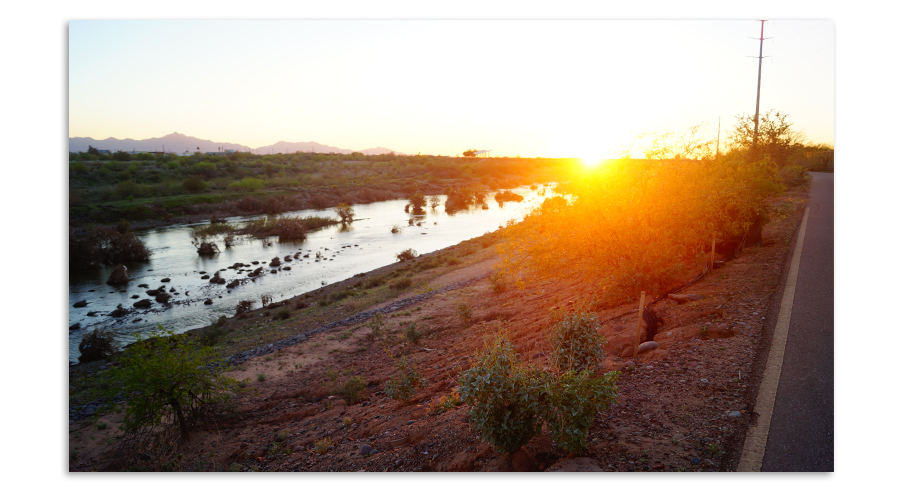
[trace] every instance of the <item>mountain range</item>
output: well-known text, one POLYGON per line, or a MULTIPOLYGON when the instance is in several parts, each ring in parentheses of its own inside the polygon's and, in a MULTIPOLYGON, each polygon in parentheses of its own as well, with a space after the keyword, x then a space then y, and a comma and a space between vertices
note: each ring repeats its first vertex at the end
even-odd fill
MULTIPOLYGON (((88 137, 69 137, 69 152, 86 152, 90 145, 97 149, 114 151, 163 151, 177 153, 192 153, 197 151, 204 152, 212 152, 228 149, 244 152, 251 151, 257 154, 269 154, 303 152, 338 153, 349 154, 356 151, 326 145, 315 142, 290 142, 280 141, 271 145, 253 148, 240 144, 213 141, 184 135, 176 132, 165 136, 139 140, 110 138, 99 140, 88 137)), ((358 151, 366 155, 393 153, 402 154, 383 147, 376 147, 358 151)))

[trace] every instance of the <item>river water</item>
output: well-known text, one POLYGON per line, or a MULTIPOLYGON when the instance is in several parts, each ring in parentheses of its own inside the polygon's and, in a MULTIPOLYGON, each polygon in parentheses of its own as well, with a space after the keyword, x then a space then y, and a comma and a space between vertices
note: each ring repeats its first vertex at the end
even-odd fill
MULTIPOLYGON (((150 262, 127 264, 130 281, 126 286, 112 287, 105 283, 113 268, 69 272, 69 326, 80 323, 81 329, 69 331, 69 364, 77 363, 82 333, 102 326, 115 333, 121 345, 132 342, 134 333, 147 334, 161 325, 178 333, 208 325, 220 316, 232 316, 239 300, 254 300, 258 308, 261 294, 270 294, 276 301, 302 294, 332 283, 396 262, 396 254, 407 248, 426 254, 493 231, 512 220, 518 220, 544 199, 538 192, 523 187, 512 190, 526 198, 522 203, 507 202, 501 207, 493 200, 488 200, 489 209, 473 208, 448 215, 442 205, 435 210, 427 207, 424 215, 404 213, 405 199, 353 206, 356 220, 347 228, 336 225, 311 233, 304 242, 280 243, 275 239, 268 247, 263 241, 246 239, 227 250, 219 241, 220 253, 212 257, 200 257, 190 242, 190 229, 208 222, 151 229, 135 232, 152 252, 150 262), (263 266, 263 273, 256 281, 242 284, 233 289, 201 279, 202 271, 211 276, 220 269, 226 281, 246 278, 248 273, 228 268, 236 263, 250 264, 252 269, 263 266), (154 300, 150 309, 135 309, 131 304, 142 299, 154 299, 145 292, 165 284, 167 292, 174 288, 170 304, 159 304, 154 300), (134 312, 119 319, 105 315, 120 305, 134 312), (268 264, 276 256, 282 260, 281 270, 271 274, 268 264), (89 302, 85 308, 73 308, 73 304, 82 300, 89 302), (300 257, 284 263, 284 257, 299 253, 300 257), (401 233, 390 233, 393 225, 401 225, 401 233), (407 225, 410 218, 422 226, 407 225), (212 299, 212 305, 203 304, 206 299, 212 299), (139 288, 138 284, 147 284, 150 288, 139 288)), ((337 217, 333 210, 304 210, 282 214, 289 217, 314 215, 337 217)), ((257 217, 234 217, 227 222, 239 223, 257 217)))

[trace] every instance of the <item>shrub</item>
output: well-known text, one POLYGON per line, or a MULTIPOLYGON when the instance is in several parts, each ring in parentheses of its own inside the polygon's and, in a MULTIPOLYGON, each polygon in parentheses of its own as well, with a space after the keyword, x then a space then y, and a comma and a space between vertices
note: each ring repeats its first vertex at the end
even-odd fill
POLYGON ((542 414, 546 421, 552 437, 559 446, 571 453, 578 453, 587 449, 587 436, 596 414, 607 409, 616 401, 618 372, 611 372, 595 379, 591 370, 581 372, 567 371, 557 378, 547 380, 545 386, 543 410, 542 414))
POLYGON ((378 337, 382 334, 384 326, 383 316, 381 312, 377 312, 369 321, 369 326, 371 329, 370 333, 367 335, 367 339, 371 341, 378 337))
POLYGON ((604 354, 602 346, 606 339, 598 334, 597 316, 589 313, 572 313, 567 315, 551 328, 549 337, 552 349, 549 360, 559 372, 593 370, 599 370, 604 354))
POLYGON ((401 226, 399 225, 393 225, 391 229, 391 233, 395 234, 400 232, 401 230, 401 226))
POLYGON ((255 302, 251 300, 241 300, 236 307, 236 315, 242 314, 251 310, 255 302))
POLYGON ((418 389, 426 387, 429 383, 414 366, 408 362, 406 356, 402 356, 399 361, 394 361, 397 368, 397 373, 388 380, 384 387, 385 395, 392 399, 406 403, 413 397, 418 389))
POLYGON ((187 438, 189 429, 205 419, 212 417, 229 400, 231 391, 235 389, 236 381, 232 378, 220 375, 221 361, 212 349, 201 346, 199 340, 185 335, 175 335, 173 331, 164 331, 160 325, 159 330, 152 333, 148 339, 138 336, 137 340, 119 360, 120 364, 111 370, 110 379, 115 385, 111 387, 110 395, 120 392, 128 399, 122 423, 122 431, 136 435, 177 424, 183 439, 187 438))
POLYGON ((472 367, 461 374, 459 392, 461 400, 470 406, 470 423, 476 433, 494 447, 509 454, 515 453, 541 431, 542 424, 540 394, 545 385, 545 376, 534 368, 527 368, 518 361, 511 343, 505 336, 498 335, 493 345, 478 354, 472 367))
POLYGON ((417 331, 415 323, 411 323, 404 332, 404 335, 407 340, 414 344, 418 344, 420 341, 423 335, 421 332, 417 331))
POLYGON ((135 234, 131 232, 122 233, 111 227, 94 227, 82 235, 71 229, 69 233, 69 264, 72 269, 88 269, 117 264, 132 262, 145 262, 149 260, 151 252, 135 234))
POLYGON ((318 454, 322 455, 326 453, 334 444, 331 438, 325 438, 314 443, 314 449, 318 454))
POLYGON ((412 278, 408 276, 393 281, 390 285, 390 288, 394 290, 404 290, 410 287, 412 282, 412 278))
POLYGON ((118 346, 112 334, 104 329, 95 329, 94 331, 84 334, 78 348, 80 353, 79 362, 90 362, 104 359, 118 351, 118 346))
POLYGON ((403 262, 409 260, 411 260, 418 256, 418 252, 411 248, 408 248, 403 251, 397 254, 396 256, 399 262, 403 262))
POLYGON ((184 190, 190 193, 201 193, 207 189, 207 184, 203 180, 203 175, 193 175, 182 182, 182 186, 184 190))
POLYGON ((489 281, 493 291, 496 293, 501 293, 507 290, 508 287, 505 276, 499 271, 495 271, 490 275, 489 281))
POLYGON ((260 297, 261 303, 263 308, 267 307, 272 301, 272 296, 269 294, 265 293, 260 295, 260 297))
POLYGON ((331 369, 326 369, 326 377, 332 382, 332 392, 343 397, 349 406, 363 401, 363 392, 369 383, 361 376, 356 376, 346 377, 351 373, 348 371, 343 374, 331 369))
POLYGON ((334 209, 340 218, 341 223, 344 224, 352 221, 355 214, 354 210, 348 203, 342 203, 337 206, 334 209))
POLYGON ((290 315, 290 310, 286 308, 281 308, 276 311, 274 318, 276 319, 283 320, 289 319, 290 315))
POLYGON ((457 314, 462 320, 464 325, 470 325, 473 313, 471 308, 468 304, 464 303, 457 304, 457 314))
MULTIPOLYGON (((239 181, 233 182, 227 186, 227 190, 249 192, 261 189, 264 187, 265 183, 263 180, 250 177, 246 177, 239 181)), ((244 201, 247 203, 242 205, 245 210, 258 210, 258 208, 252 208, 248 201, 244 201)), ((253 199, 259 200, 255 198, 251 198, 253 199)), ((251 199, 249 198, 243 198, 246 199, 251 199)))
POLYGON ((257 380, 260 382, 264 382, 266 379, 266 377, 264 373, 258 373, 257 376, 257 380))

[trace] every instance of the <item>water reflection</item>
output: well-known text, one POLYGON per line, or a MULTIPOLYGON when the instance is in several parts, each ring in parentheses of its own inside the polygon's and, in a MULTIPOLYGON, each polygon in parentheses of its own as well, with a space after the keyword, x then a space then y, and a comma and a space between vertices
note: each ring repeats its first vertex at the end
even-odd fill
MULTIPOLYGON (((476 207, 447 214, 443 209, 427 207, 422 214, 404 213, 404 199, 354 206, 356 221, 345 225, 334 225, 310 234, 304 242, 282 243, 243 238, 229 248, 222 247, 218 255, 200 257, 190 242, 191 227, 209 223, 163 227, 137 232, 152 253, 150 262, 127 265, 131 282, 125 287, 114 288, 104 284, 111 272, 111 267, 88 271, 72 271, 69 278, 69 325, 80 324, 81 329, 69 332, 70 362, 76 362, 82 332, 108 326, 125 345, 133 340, 132 333, 146 334, 160 325, 178 332, 207 325, 222 315, 232 316, 239 300, 254 300, 258 308, 260 295, 269 294, 276 300, 287 298, 396 262, 396 254, 408 248, 425 254, 495 230, 509 221, 521 219, 529 209, 540 203, 545 198, 525 187, 514 190, 526 198, 522 203, 505 202, 501 208, 492 200, 487 210, 476 207), (120 305, 131 310, 135 301, 151 297, 145 291, 162 286, 172 295, 170 307, 153 301, 151 309, 138 309, 128 316, 117 319, 105 315, 120 305), (202 276, 212 276, 219 270, 227 282, 242 280, 240 285, 229 289, 227 285, 212 284, 202 276), (282 265, 272 274, 269 264, 277 256, 282 265), (247 274, 261 266, 262 276, 247 280, 247 274), (73 303, 87 299, 87 307, 73 308, 73 303), (399 226, 399 233, 390 232, 394 225, 399 226)), ((314 215, 336 216, 332 210, 305 210, 284 214, 289 217, 314 215)), ((236 217, 226 219, 230 223, 246 221, 258 217, 236 217)))

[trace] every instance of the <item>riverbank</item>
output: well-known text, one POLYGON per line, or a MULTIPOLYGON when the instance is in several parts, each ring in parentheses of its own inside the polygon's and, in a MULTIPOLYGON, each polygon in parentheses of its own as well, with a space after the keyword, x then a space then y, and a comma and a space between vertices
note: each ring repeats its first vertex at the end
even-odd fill
MULTIPOLYGON (((583 457, 569 460, 544 431, 511 460, 479 439, 468 424, 468 406, 455 404, 452 399, 458 376, 499 323, 507 329, 521 360, 539 367, 548 366, 545 330, 551 322, 551 310, 568 309, 591 299, 592 287, 567 280, 549 280, 533 286, 503 288, 490 281, 491 268, 500 260, 492 248, 498 234, 477 238, 404 263, 397 263, 228 320, 215 347, 238 364, 229 374, 247 383, 236 399, 238 415, 192 435, 190 441, 176 449, 157 450, 133 461, 131 468, 153 470, 168 468, 186 471, 477 471, 594 469, 604 471, 727 471, 751 414, 754 400, 748 380, 791 239, 807 201, 805 188, 796 188, 770 201, 772 220, 763 230, 763 244, 749 249, 687 290, 695 298, 684 304, 666 300, 653 306, 666 322, 655 339, 660 347, 634 358, 621 356, 630 347, 636 322, 635 303, 598 311, 606 338, 604 370, 620 370, 618 404, 596 416, 583 457), (385 397, 382 385, 396 373, 395 359, 405 354, 430 383, 405 404, 385 397), (325 373, 330 370, 363 378, 367 383, 364 402, 351 405, 335 394, 325 373), (382 311, 386 327, 383 335, 373 337, 364 315, 382 311), (468 321, 457 314, 461 303, 472 309, 468 321), (319 455, 315 446, 331 443, 332 448, 319 455), (411 325, 422 340, 408 337, 411 325), (289 309, 289 317, 279 320, 281 309, 289 309)), ((70 471, 98 468, 101 451, 114 442, 120 415, 94 416, 70 424, 70 471)), ((99 362, 69 369, 72 384, 108 364, 99 362)))

